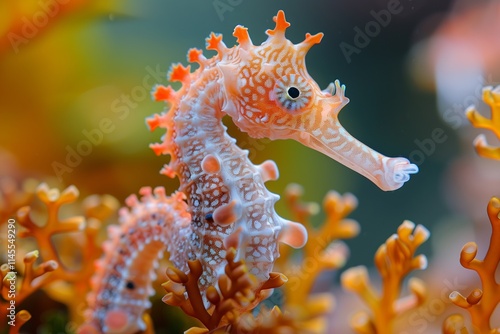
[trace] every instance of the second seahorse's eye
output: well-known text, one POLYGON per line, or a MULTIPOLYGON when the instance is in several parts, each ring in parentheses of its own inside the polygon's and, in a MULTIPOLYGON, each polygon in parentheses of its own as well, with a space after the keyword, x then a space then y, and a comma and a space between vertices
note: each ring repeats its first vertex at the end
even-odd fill
POLYGON ((296 113, 308 105, 311 100, 312 95, 312 91, 310 86, 302 76, 294 74, 291 74, 284 76, 276 82, 274 90, 277 102, 288 112, 296 113))

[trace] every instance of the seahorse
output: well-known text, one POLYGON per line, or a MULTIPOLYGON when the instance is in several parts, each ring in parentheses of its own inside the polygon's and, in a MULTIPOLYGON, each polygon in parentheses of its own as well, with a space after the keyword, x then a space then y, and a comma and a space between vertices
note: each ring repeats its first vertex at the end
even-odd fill
POLYGON ((221 120, 227 114, 239 128, 253 138, 293 139, 330 157, 365 176, 385 191, 399 189, 418 168, 406 159, 385 157, 353 138, 339 123, 338 113, 349 101, 345 94, 345 87, 337 80, 322 91, 306 70, 305 57, 310 48, 321 41, 323 34, 306 34, 304 41, 295 45, 285 37, 285 31, 290 25, 281 9, 274 18, 275 27, 266 31, 268 39, 260 45, 253 44, 246 28, 239 25, 233 30, 238 44, 231 48, 226 47, 220 34, 211 33, 207 40, 206 49, 216 51, 216 55, 209 59, 197 48, 188 50, 188 61, 199 65, 195 71, 180 64, 172 65, 168 80, 181 82, 182 86, 177 92, 170 86, 156 86, 152 93, 154 100, 167 102, 167 110, 146 120, 150 129, 163 128, 167 130, 162 142, 150 146, 158 154, 170 155, 170 162, 160 171, 166 176, 180 178, 180 187, 174 195, 168 197, 162 188, 143 188, 141 200, 132 195, 126 202, 131 208, 121 210, 121 225, 110 228, 110 240, 104 244, 105 255, 98 263, 89 298, 86 323, 80 328, 80 333, 131 333, 146 328, 141 315, 150 305, 148 295, 152 293, 151 284, 156 259, 168 252, 172 263, 181 270, 187 271, 187 260, 199 259, 203 266, 203 273, 199 281, 200 290, 203 294, 210 285, 215 286, 218 277, 223 271, 228 240, 238 245, 238 255, 259 282, 266 282, 278 254, 278 243, 282 242, 294 247, 303 247, 308 237, 303 226, 280 217, 275 211, 274 206, 279 196, 268 191, 264 183, 278 178, 279 173, 275 163, 269 160, 255 166, 248 158, 248 151, 238 147, 221 120))

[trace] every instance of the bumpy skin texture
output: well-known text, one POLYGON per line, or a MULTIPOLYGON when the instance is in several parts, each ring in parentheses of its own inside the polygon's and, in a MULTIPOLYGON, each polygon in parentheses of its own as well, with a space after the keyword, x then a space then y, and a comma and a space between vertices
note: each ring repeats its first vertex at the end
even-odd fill
POLYGON ((192 73, 189 66, 173 65, 169 80, 182 82, 182 87, 176 92, 171 87, 157 86, 153 93, 154 99, 168 103, 168 110, 147 120, 150 129, 163 128, 168 129, 162 143, 151 145, 155 153, 171 155, 170 163, 162 169, 163 174, 181 179, 178 195, 166 197, 160 188, 154 196, 147 187, 140 202, 133 196, 129 201, 132 210, 122 212, 122 224, 113 230, 93 283, 86 323, 80 328, 80 333, 131 333, 145 327, 141 319, 143 311, 149 307, 148 294, 154 260, 168 250, 172 263, 181 270, 187 270, 186 260, 201 259, 204 271, 199 283, 202 294, 211 285, 215 284, 225 265, 225 253, 228 246, 235 247, 251 273, 261 282, 267 280, 278 255, 278 241, 301 248, 308 238, 304 227, 279 217, 273 207, 279 197, 266 189, 264 182, 278 178, 278 169, 272 160, 256 166, 248 158, 248 151, 240 149, 226 131, 221 119, 227 114, 241 130, 256 138, 294 139, 335 159, 370 179, 384 190, 398 189, 418 168, 403 158, 386 158, 351 137, 338 121, 338 112, 348 101, 338 81, 322 91, 306 71, 305 56, 310 47, 321 40, 323 34, 307 35, 302 43, 294 45, 283 35, 289 25, 282 10, 275 16, 276 28, 267 31, 268 38, 261 46, 253 46, 245 27, 237 26, 234 33, 239 45, 229 48, 224 45, 221 35, 211 34, 207 41, 207 49, 218 51, 214 57, 207 60, 197 48, 188 51, 188 61, 199 63, 199 68, 192 73), (181 200, 184 194, 188 205, 181 200))

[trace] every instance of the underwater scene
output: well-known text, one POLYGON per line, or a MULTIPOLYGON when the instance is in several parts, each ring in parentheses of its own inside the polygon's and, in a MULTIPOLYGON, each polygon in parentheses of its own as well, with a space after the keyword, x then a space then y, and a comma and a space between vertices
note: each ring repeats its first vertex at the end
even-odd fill
POLYGON ((0 334, 266 333, 459 334, 500 334, 500 2, 496 0, 405 0, 313 1, 215 0, 197 1, 125 0, 3 0, 0 9, 0 334))

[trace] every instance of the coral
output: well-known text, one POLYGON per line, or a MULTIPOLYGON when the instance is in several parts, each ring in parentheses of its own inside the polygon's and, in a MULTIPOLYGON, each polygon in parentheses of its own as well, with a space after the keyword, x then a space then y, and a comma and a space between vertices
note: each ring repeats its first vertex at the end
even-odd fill
MULTIPOLYGON (((14 178, 8 177, 0 178, 0 245, 2 245, 2 250, 4 250, 3 246, 7 245, 8 241, 7 237, 8 235, 7 231, 8 219, 15 216, 17 210, 22 207, 28 204, 33 198, 36 186, 36 181, 30 179, 23 181, 20 188, 14 178)), ((0 264, 6 262, 7 262, 7 252, 0 252, 0 264)))
POLYGON ((20 188, 17 186, 16 181, 12 178, 6 177, 0 179, 0 224, 4 224, 9 216, 14 215, 17 210, 23 206, 27 205, 33 198, 37 182, 31 179, 26 180, 21 184, 20 188))
MULTIPOLYGON (((18 307, 23 301, 37 289, 46 284, 48 276, 45 274, 57 270, 58 264, 54 261, 49 260, 37 265, 35 262, 39 256, 39 251, 33 251, 26 254, 23 259, 24 273, 21 281, 18 277, 19 274, 16 267, 16 258, 15 254, 21 250, 15 238, 9 239, 6 237, 11 233, 0 233, 2 240, 1 244, 7 246, 13 245, 7 249, 15 251, 13 252, 5 252, 5 258, 2 257, 2 262, 5 261, 0 267, 1 285, 0 317, 3 319, 7 318, 15 323, 15 326, 10 326, 9 333, 17 333, 22 325, 32 317, 27 310, 21 310, 16 313, 14 319, 7 308, 12 301, 18 307)), ((21 189, 17 189, 16 182, 11 178, 3 178, 0 182, 0 212, 1 224, 7 227, 8 223, 13 225, 8 229, 13 231, 13 237, 16 234, 17 228, 13 219, 7 219, 11 216, 14 217, 17 210, 31 201, 35 191, 34 180, 25 180, 22 184, 21 189)))
POLYGON ((286 277, 278 273, 271 273, 269 280, 259 286, 256 280, 247 270, 243 262, 235 259, 236 251, 233 247, 227 251, 226 257, 227 263, 225 267, 225 274, 220 275, 218 281, 218 287, 210 286, 206 292, 206 297, 211 306, 207 309, 204 304, 198 283, 203 270, 201 262, 197 260, 187 262, 190 270, 187 274, 174 267, 169 267, 166 272, 169 280, 162 284, 167 293, 162 300, 167 304, 180 307, 186 314, 198 319, 206 328, 194 327, 185 333, 208 333, 213 330, 224 330, 238 325, 241 310, 248 310, 256 300, 260 300, 257 295, 282 285, 286 282, 286 277))
MULTIPOLYGON (((36 189, 36 197, 47 207, 47 216, 45 224, 39 224, 34 221, 31 207, 26 206, 19 209, 17 215, 17 223, 24 228, 16 234, 22 238, 33 237, 39 250, 32 251, 26 254, 24 258, 25 269, 18 273, 23 276, 22 282, 15 296, 16 303, 20 304, 37 289, 43 288, 53 299, 65 303, 69 310, 71 319, 76 322, 80 322, 82 303, 75 295, 84 295, 88 290, 88 282, 93 272, 93 262, 101 253, 95 239, 101 227, 101 221, 106 219, 112 213, 116 211, 117 201, 111 196, 92 196, 86 199, 83 204, 86 217, 80 216, 74 216, 64 219, 59 218, 61 206, 75 202, 80 194, 75 186, 70 186, 61 193, 56 189, 51 189, 43 182, 36 189), (35 263, 39 257, 44 261, 39 266, 35 263), (58 234, 63 237, 54 240, 58 234), (78 248, 78 255, 75 251, 75 244, 78 248)), ((15 270, 15 265, 10 263, 2 265, 2 277, 4 284, 4 291, 7 280, 16 279, 18 274, 15 270)), ((27 322, 26 312, 19 315, 27 322)), ((8 302, 8 297, 3 291, 3 298, 8 302)), ((21 252, 23 247, 17 246, 17 252, 21 252)))
MULTIPOLYGON (((466 297, 457 291, 453 291, 449 297, 454 304, 468 311, 473 329, 471 331, 466 327, 464 317, 458 314, 448 317, 443 324, 443 333, 447 334, 459 329, 461 333, 500 333, 500 328, 492 328, 492 316, 500 303, 500 285, 497 281, 495 276, 500 264, 500 199, 492 196, 487 207, 487 211, 492 230, 489 247, 483 260, 477 259, 478 245, 474 242, 468 242, 462 249, 460 256, 460 263, 464 268, 475 271, 479 276, 482 288, 473 288, 466 297)), ((500 140, 500 85, 495 88, 488 86, 483 89, 483 101, 491 108, 491 119, 485 118, 473 107, 467 109, 466 114, 473 126, 492 131, 500 140)), ((493 159, 500 160, 500 147, 493 147, 488 144, 484 135, 479 135, 474 141, 474 145, 478 154, 483 157, 493 159)))
POLYGON ((9 331, 9 334, 17 334, 21 328, 27 321, 31 319, 31 316, 29 312, 25 310, 20 310, 16 315, 16 321, 15 319, 16 326, 11 327, 9 331))
POLYGON ((39 256, 39 251, 34 251, 27 253, 24 257, 24 276, 20 285, 18 282, 18 274, 13 264, 3 264, 0 266, 1 286, 1 294, 3 301, 0 301, 0 317, 3 319, 8 319, 13 322, 10 328, 9 334, 17 333, 20 327, 32 317, 27 310, 21 310, 15 314, 14 320, 8 308, 12 305, 16 308, 30 295, 36 290, 47 283, 50 276, 46 274, 52 272, 58 268, 58 263, 52 260, 46 261, 37 266, 35 262, 39 256))
MULTIPOLYGON (((60 263, 58 253, 55 245, 52 241, 52 237, 57 234, 64 233, 78 232, 83 230, 85 226, 84 217, 80 216, 72 217, 62 220, 59 219, 59 210, 62 205, 74 202, 80 194, 75 186, 70 186, 61 193, 56 189, 50 189, 44 182, 37 187, 36 194, 39 199, 47 206, 47 222, 43 225, 37 225, 32 219, 30 215, 31 207, 22 207, 18 212, 19 224, 26 229, 19 234, 22 238, 28 237, 32 237, 36 240, 42 256, 43 260, 53 260, 60 263)), ((67 272, 63 269, 59 275, 64 279, 71 279, 75 274, 67 272)))
POLYGON ((323 207, 326 217, 324 223, 318 228, 313 227, 310 217, 319 211, 316 203, 305 203, 301 201, 303 190, 298 184, 291 184, 285 191, 285 200, 292 213, 293 219, 305 226, 308 232, 308 241, 303 249, 300 265, 292 265, 290 248, 283 247, 280 249, 281 257, 277 260, 278 267, 289 279, 288 283, 283 287, 285 304, 283 308, 285 313, 292 313, 296 322, 300 322, 313 324, 317 332, 323 332, 326 327, 324 315, 333 310, 334 300, 330 293, 310 295, 317 277, 326 270, 333 270, 341 268, 345 263, 347 256, 347 248, 337 240, 353 238, 359 233, 359 225, 355 220, 345 218, 357 207, 357 200, 355 196, 349 193, 341 195, 333 191, 329 192, 324 198, 323 207))
MULTIPOLYGON (((470 315, 473 328, 472 332, 465 330, 465 333, 500 333, 500 328, 492 328, 491 322, 493 313, 500 303, 500 284, 496 282, 495 274, 499 266, 500 262, 500 199, 493 197, 488 204, 487 211, 492 228, 492 232, 489 247, 483 260, 476 259, 478 247, 475 242, 468 242, 462 249, 460 257, 460 263, 464 268, 475 271, 478 275, 481 281, 482 288, 475 288, 465 297, 459 291, 454 291, 450 294, 450 298, 455 305, 467 310, 470 315)), ((453 333, 447 328, 453 328, 453 326, 464 328, 462 315, 454 315, 446 320, 443 333, 453 333)))
POLYGON ((365 310, 356 314, 351 321, 351 325, 356 332, 366 334, 388 334, 393 333, 394 322, 398 316, 422 304, 426 296, 426 288, 422 280, 415 278, 411 278, 408 283, 408 287, 411 293, 408 297, 399 298, 404 278, 412 271, 418 269, 425 269, 427 265, 427 259, 423 254, 415 256, 416 249, 427 240, 430 234, 428 230, 421 225, 416 225, 409 221, 404 221, 398 228, 397 233, 388 238, 386 242, 380 246, 375 255, 374 261, 382 279, 382 290, 380 294, 376 292, 370 281, 366 267, 362 266, 350 268, 341 275, 341 283, 344 288, 357 294, 366 304, 372 312, 371 317, 365 310))
POLYGON ((83 322, 82 310, 86 303, 74 298, 75 295, 85 295, 88 291, 88 281, 90 277, 94 272, 94 261, 102 254, 100 243, 97 242, 99 232, 103 229, 103 223, 116 213, 120 204, 117 199, 110 195, 92 195, 85 198, 79 205, 83 210, 85 221, 85 226, 83 232, 85 237, 81 239, 82 233, 66 233, 60 241, 58 245, 58 254, 63 263, 69 264, 72 269, 77 268, 71 280, 64 279, 60 279, 45 287, 44 290, 48 293, 50 297, 66 305, 69 310, 69 318, 76 324, 83 322))
POLYGON ((289 312, 283 313, 278 306, 274 306, 271 310, 263 307, 259 313, 255 317, 253 314, 247 313, 242 315, 237 325, 237 329, 231 332, 244 334, 257 333, 279 333, 283 332, 304 333, 306 329, 304 328, 300 328, 299 324, 293 314, 289 312))
POLYGON ((294 332, 292 333, 316 334, 325 333, 326 329, 326 320, 325 315, 329 313, 333 308, 333 298, 331 294, 327 293, 319 294, 319 293, 309 297, 305 300, 303 305, 289 305, 285 302, 281 308, 276 305, 270 310, 264 305, 262 305, 258 314, 253 314, 249 312, 241 314, 237 323, 230 328, 230 333, 282 333, 294 332))
MULTIPOLYGON (((498 86, 494 89, 490 86, 483 88, 483 101, 491 108, 491 118, 489 119, 483 116, 476 110, 474 106, 469 107, 466 111, 467 117, 474 127, 489 130, 495 134, 498 139, 500 139, 500 86, 498 86)), ((484 135, 481 134, 477 136, 474 142, 475 149, 480 156, 492 159, 500 160, 500 147, 494 147, 489 145, 484 135)))
MULTIPOLYGON (((281 247, 282 254, 277 263, 277 267, 282 269, 288 278, 285 285, 285 277, 281 274, 273 274, 268 282, 264 284, 265 288, 283 285, 284 303, 281 307, 276 305, 272 309, 262 306, 257 314, 238 311, 238 303, 233 303, 225 318, 229 323, 216 329, 226 333, 324 333, 326 329, 326 320, 324 316, 332 310, 334 303, 333 296, 328 293, 311 294, 314 282, 323 271, 337 269, 344 265, 346 257, 345 247, 340 246, 333 241, 354 237, 360 231, 357 222, 344 218, 357 207, 357 199, 351 194, 340 195, 331 191, 325 198, 323 205, 327 216, 324 225, 318 229, 313 228, 310 217, 318 211, 315 204, 301 202, 302 190, 300 186, 293 184, 286 188, 286 200, 296 220, 307 228, 309 235, 309 240, 304 249, 302 263, 296 266, 291 265, 291 253, 289 247, 281 247)), ((165 298, 169 304, 180 306, 186 314, 195 315, 209 329, 220 322, 221 314, 216 312, 218 308, 223 309, 217 293, 213 290, 215 298, 210 302, 216 306, 214 312, 210 315, 201 304, 201 299, 193 305, 190 290, 197 292, 197 283, 188 289, 189 282, 196 282, 199 272, 194 261, 189 264, 191 271, 187 276, 178 270, 168 269, 167 274, 171 280, 164 285, 169 293, 165 298), (179 287, 179 283, 183 283, 185 288, 179 287), (177 282, 174 286, 171 281, 177 282), (206 325, 211 322, 211 327, 206 325), (199 310, 194 309, 198 305, 199 310)), ((238 272, 243 265, 235 266, 229 258, 226 275, 248 277, 238 272)), ((193 333, 206 333, 204 329, 192 328, 193 333)), ((240 296, 246 296, 246 290, 240 296)), ((244 281, 250 286, 250 281, 244 281)))
POLYGON ((443 322, 442 331, 443 334, 454 334, 458 333, 462 334, 466 334, 468 333, 463 316, 458 314, 455 314, 450 316, 443 322))

